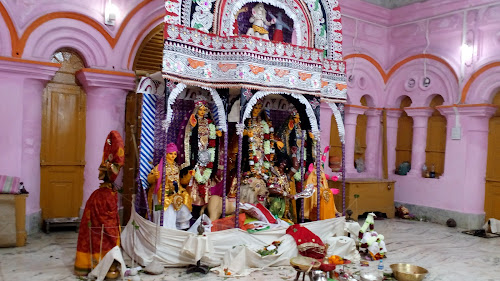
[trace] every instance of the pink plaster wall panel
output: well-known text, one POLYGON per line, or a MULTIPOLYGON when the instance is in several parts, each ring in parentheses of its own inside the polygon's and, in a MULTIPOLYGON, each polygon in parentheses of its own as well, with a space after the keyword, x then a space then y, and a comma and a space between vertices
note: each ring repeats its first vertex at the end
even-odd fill
POLYGON ((22 137, 22 160, 21 177, 26 188, 30 191, 30 195, 26 200, 26 213, 29 214, 40 211, 40 159, 41 137, 41 129, 42 105, 43 91, 39 91, 45 87, 46 82, 31 80, 25 80, 23 87, 23 114, 22 137))
POLYGON ((1 18, 0 19, 0 56, 10 56, 12 51, 12 47, 10 33, 5 22, 5 19, 1 18))
POLYGON ((471 104, 477 103, 475 104, 491 103, 494 96, 496 94, 500 91, 500 60, 495 66, 487 70, 475 80, 472 83, 466 97, 466 103, 471 104))
POLYGON ((102 148, 107 135, 112 130, 117 130, 121 135, 125 139, 124 130, 125 101, 126 95, 122 89, 102 88, 100 89, 87 89, 87 112, 86 145, 85 158, 86 164, 84 172, 85 181, 83 191, 83 203, 82 208, 92 192, 99 187, 98 168, 102 160, 102 148))
MULTIPOLYGON (((381 26, 388 26, 391 15, 391 10, 359 0, 339 0, 339 4, 341 8, 341 13, 348 17, 357 18, 361 18, 366 21, 374 23, 381 26)), ((343 17, 341 22, 345 23, 344 22, 345 17, 343 17)))
POLYGON ((396 25, 413 21, 415 21, 427 18, 439 16, 474 7, 486 5, 494 5, 498 4, 498 0, 431 0, 406 6, 391 10, 391 14, 389 22, 389 25, 396 25))
POLYGON ((489 7, 482 9, 482 10, 479 16, 478 23, 475 29, 476 36, 475 37, 475 59, 473 68, 477 68, 493 61, 498 61, 500 56, 500 29, 498 28, 500 25, 500 5, 489 7))
POLYGON ((104 23, 104 12, 106 0, 93 0, 79 1, 75 0, 71 1, 49 0, 33 0, 27 1, 5 0, 3 4, 5 5, 14 21, 17 29, 24 32, 25 29, 36 19, 47 14, 61 11, 78 13, 89 17, 95 19, 96 22, 101 24, 110 34, 114 35, 118 30, 118 28, 127 14, 141 2, 141 0, 113 1, 113 4, 117 6, 118 10, 115 26, 106 26, 104 23))
POLYGON ((163 17, 165 13, 164 4, 164 0, 154 0, 147 4, 132 17, 123 32, 114 48, 115 52, 110 62, 116 66, 116 70, 122 70, 131 69, 134 58, 138 48, 141 43, 151 30, 161 23, 163 22, 163 17), (128 61, 128 56, 132 50, 134 55, 131 59, 130 69, 127 65, 128 61), (145 30, 143 29, 154 20, 156 20, 145 30), (133 46, 135 40, 138 40, 137 44, 133 46), (143 32, 142 35, 139 33, 143 32))
POLYGON ((383 107, 384 99, 385 84, 380 74, 373 64, 372 64, 363 58, 356 58, 351 58, 346 61, 347 67, 347 75, 348 79, 347 84, 349 88, 348 91, 348 103, 350 104, 361 105, 360 100, 362 96, 367 95, 372 99, 373 103, 367 105, 371 107, 383 107))
POLYGON ((23 109, 22 79, 18 77, 6 76, 5 73, 0 73, 0 97, 0 120, 1 124, 0 145, 0 174, 20 177, 21 175, 22 133, 23 109))
POLYGON ((454 75, 446 66, 439 62, 432 60, 426 60, 427 67, 427 75, 431 80, 431 84, 426 89, 423 85, 424 73, 423 59, 419 59, 410 62, 401 67, 388 81, 386 98, 384 103, 385 107, 394 108, 399 108, 399 97, 404 95, 409 96, 412 100, 412 107, 416 107, 429 106, 430 100, 430 96, 438 94, 444 98, 444 104, 452 104, 457 102, 458 98, 458 83, 454 75), (411 88, 410 83, 411 79, 415 80, 415 85, 411 88))
POLYGON ((88 67, 104 67, 108 65, 108 57, 112 52, 111 48, 106 40, 97 30, 90 28, 84 24, 75 20, 69 19, 56 19, 45 23, 35 30, 29 38, 24 49, 23 58, 35 60, 48 61, 55 52, 60 48, 69 47, 75 49, 80 53, 88 67))

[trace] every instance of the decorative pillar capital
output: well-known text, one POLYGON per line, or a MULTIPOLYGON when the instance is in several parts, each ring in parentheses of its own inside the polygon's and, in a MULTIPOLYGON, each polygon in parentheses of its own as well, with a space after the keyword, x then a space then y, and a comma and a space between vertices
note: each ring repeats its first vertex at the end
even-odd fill
POLYGON ((406 107, 404 109, 408 116, 412 117, 413 119, 413 124, 414 128, 422 128, 427 127, 427 123, 428 119, 432 114, 435 110, 432 108, 427 107, 423 108, 416 108, 406 107))
POLYGON ((465 105, 456 105, 438 106, 436 107, 442 115, 447 116, 454 115, 457 113, 462 116, 479 117, 483 117, 488 119, 495 114, 498 109, 498 105, 488 104, 469 104, 465 105))
POLYGON ((370 117, 380 117, 382 114, 382 109, 376 108, 371 108, 367 109, 364 113, 366 115, 370 117))
POLYGON ((402 109, 394 108, 387 108, 386 111, 386 115, 388 119, 397 119, 402 115, 403 111, 402 109))
POLYGON ((87 91, 93 88, 110 88, 119 89, 127 91, 135 90, 136 86, 135 79, 135 74, 131 72, 123 72, 94 69, 88 68, 84 68, 76 73, 76 77, 85 89, 87 91))
POLYGON ((345 105, 345 113, 348 114, 352 114, 361 115, 365 113, 369 108, 370 107, 355 105, 345 105))
POLYGON ((61 64, 57 63, 34 61, 15 58, 4 57, 0 57, 0 73, 3 75, 15 76, 23 78, 44 81, 50 81, 55 74, 61 66, 61 64))

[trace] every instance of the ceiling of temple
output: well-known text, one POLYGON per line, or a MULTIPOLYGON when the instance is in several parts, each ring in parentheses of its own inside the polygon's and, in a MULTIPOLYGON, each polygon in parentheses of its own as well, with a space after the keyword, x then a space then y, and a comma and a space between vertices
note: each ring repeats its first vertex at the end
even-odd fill
POLYGON ((380 6, 387 8, 392 9, 408 5, 419 2, 424 2, 428 0, 361 0, 367 2, 380 6))

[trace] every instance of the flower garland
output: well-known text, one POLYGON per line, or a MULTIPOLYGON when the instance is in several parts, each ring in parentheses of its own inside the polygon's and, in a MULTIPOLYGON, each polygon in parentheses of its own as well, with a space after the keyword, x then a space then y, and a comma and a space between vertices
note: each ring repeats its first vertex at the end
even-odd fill
MULTIPOLYGON (((268 170, 271 168, 271 162, 270 164, 271 155, 273 152, 271 148, 271 141, 273 130, 265 120, 261 120, 260 125, 262 129, 261 132, 257 132, 261 136, 254 136, 254 138, 257 137, 263 140, 264 159, 259 159, 257 156, 257 147, 254 141, 250 141, 249 146, 249 165, 254 167, 258 174, 262 174, 262 167, 268 170)), ((252 124, 251 122, 250 129, 252 129, 252 124)))
POLYGON ((203 174, 200 170, 200 166, 196 166, 194 175, 196 182, 200 184, 204 184, 207 183, 208 179, 209 179, 212 172, 215 159, 216 129, 215 125, 211 123, 207 125, 209 129, 209 134, 208 151, 210 155, 210 161, 205 168, 203 172, 203 174))

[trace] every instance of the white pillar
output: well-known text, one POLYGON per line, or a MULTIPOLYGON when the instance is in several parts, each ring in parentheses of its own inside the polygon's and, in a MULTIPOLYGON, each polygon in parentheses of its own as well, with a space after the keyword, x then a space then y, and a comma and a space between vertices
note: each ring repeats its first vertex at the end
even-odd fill
POLYGON ((369 108, 364 106, 346 105, 345 108, 344 127, 345 125, 345 161, 346 177, 356 176, 358 174, 354 166, 354 151, 355 145, 356 129, 357 119, 358 115, 363 114, 369 108))
MULTIPOLYGON (((83 210, 87 200, 93 191, 99 187, 98 168, 102 160, 102 156, 105 139, 111 130, 117 130, 125 141, 125 113, 126 97, 128 92, 135 89, 135 75, 132 73, 105 71, 100 72, 93 69, 83 69, 77 73, 77 77, 87 93, 86 124, 86 134, 85 157, 86 165, 84 171, 83 199, 81 209, 83 210)), ((120 185, 121 178, 116 184, 120 185)))
POLYGON ((416 176, 421 176, 422 167, 425 163, 426 154, 425 153, 427 141, 427 131, 428 119, 432 114, 434 110, 433 108, 413 108, 409 107, 404 109, 409 116, 413 118, 413 134, 411 168, 409 175, 416 176))
POLYGON ((381 132, 380 119, 382 112, 380 109, 368 109, 364 114, 368 116, 367 120, 366 137, 366 144, 367 146, 365 154, 366 171, 368 176, 378 178, 381 174, 380 158, 382 149, 380 141, 381 137, 381 132))

